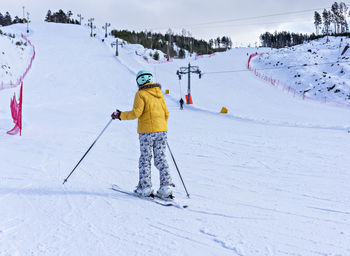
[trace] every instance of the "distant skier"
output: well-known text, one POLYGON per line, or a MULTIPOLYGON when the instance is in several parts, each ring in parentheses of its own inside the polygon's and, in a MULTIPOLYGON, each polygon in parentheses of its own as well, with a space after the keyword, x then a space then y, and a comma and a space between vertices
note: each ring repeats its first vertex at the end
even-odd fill
POLYGON ((171 187, 173 186, 165 153, 167 141, 167 121, 169 116, 169 112, 165 102, 164 97, 161 91, 161 85, 153 82, 153 77, 151 73, 147 71, 140 71, 135 78, 139 89, 135 96, 134 101, 133 108, 131 111, 123 112, 117 110, 111 114, 112 119, 127 120, 133 120, 138 118, 138 129, 140 144, 140 148, 141 154, 139 160, 139 182, 134 192, 141 196, 151 196, 153 193, 151 178, 151 167, 152 151, 154 154, 154 163, 160 173, 160 187, 156 194, 162 198, 167 198, 172 197, 172 191, 171 187))
POLYGON ((183 101, 182 97, 179 102, 180 104, 180 109, 183 110, 184 99, 183 101))

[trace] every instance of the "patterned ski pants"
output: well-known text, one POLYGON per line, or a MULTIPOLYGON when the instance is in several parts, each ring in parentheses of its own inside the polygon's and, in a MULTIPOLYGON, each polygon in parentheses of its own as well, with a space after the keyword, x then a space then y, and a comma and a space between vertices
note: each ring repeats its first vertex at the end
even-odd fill
POLYGON ((172 181, 170 176, 168 164, 166 160, 166 154, 167 132, 158 132, 154 133, 145 133, 139 134, 140 145, 140 149, 141 153, 139 161, 139 187, 144 188, 152 186, 151 177, 151 167, 152 151, 154 154, 154 164, 160 173, 160 186, 171 185, 172 181))

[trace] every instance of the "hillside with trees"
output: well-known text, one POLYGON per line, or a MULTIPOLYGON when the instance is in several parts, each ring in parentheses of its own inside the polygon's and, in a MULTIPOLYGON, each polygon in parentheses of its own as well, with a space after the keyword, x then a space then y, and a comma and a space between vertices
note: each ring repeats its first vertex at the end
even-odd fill
MULTIPOLYGON (((23 22, 23 19, 21 19, 17 16, 16 15, 14 19, 13 20, 9 12, 6 12, 4 16, 0 11, 0 26, 7 26, 12 24, 21 23, 23 22)), ((24 20, 25 22, 25 19, 24 20)))
POLYGON ((184 58, 186 53, 206 54, 210 54, 219 51, 224 51, 228 49, 232 48, 232 43, 231 38, 225 36, 212 39, 208 41, 195 39, 188 31, 182 30, 182 34, 174 34, 169 28, 168 33, 164 34, 159 33, 155 33, 144 31, 139 32, 124 30, 114 30, 110 31, 112 35, 133 44, 140 44, 147 48, 155 50, 159 50, 163 52, 172 57, 184 58))
POLYGON ((259 36, 263 47, 268 47, 277 48, 288 47, 296 45, 325 36, 329 35, 336 36, 345 36, 350 37, 348 24, 347 19, 349 16, 349 9, 347 5, 343 2, 334 2, 330 9, 331 10, 324 9, 322 13, 315 11, 314 14, 314 24, 316 32, 311 34, 312 35, 293 33, 284 31, 280 32, 276 32, 272 33, 266 32, 259 36))
POLYGON ((70 11, 67 12, 67 14, 61 9, 57 12, 53 12, 52 14, 51 10, 48 10, 45 19, 46 22, 63 23, 74 24, 80 24, 80 22, 78 20, 71 18, 73 15, 74 14, 70 11))
POLYGON ((260 35, 260 39, 262 43, 262 46, 265 47, 280 48, 288 46, 288 47, 296 45, 301 44, 306 41, 309 40, 310 36, 306 34, 301 34, 286 32, 287 31, 277 32, 277 31, 272 34, 273 33, 265 32, 264 34, 260 35))

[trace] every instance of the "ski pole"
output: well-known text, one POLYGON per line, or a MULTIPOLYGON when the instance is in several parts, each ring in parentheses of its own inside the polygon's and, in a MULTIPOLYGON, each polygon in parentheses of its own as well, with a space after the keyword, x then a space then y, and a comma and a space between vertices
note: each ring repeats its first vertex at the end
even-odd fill
POLYGON ((81 162, 87 154, 97 141, 107 128, 113 120, 114 119, 111 119, 102 131, 98 136, 96 139, 89 148, 77 164, 67 177, 64 181, 63 184, 65 184, 69 178, 81 162))
POLYGON ((183 180, 180 172, 177 165, 171 150, 167 141, 167 146, 168 148, 174 163, 176 168, 181 180, 185 190, 188 198, 190 198, 190 196, 187 190, 183 180))

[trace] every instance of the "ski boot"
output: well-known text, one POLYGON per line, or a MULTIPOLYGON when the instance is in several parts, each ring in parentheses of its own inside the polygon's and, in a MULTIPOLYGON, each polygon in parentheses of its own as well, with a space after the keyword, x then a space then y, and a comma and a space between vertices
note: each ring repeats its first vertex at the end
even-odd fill
POLYGON ((138 186, 137 186, 135 190, 134 191, 138 196, 145 197, 152 197, 153 199, 154 195, 153 190, 151 187, 142 188, 138 186))
POLYGON ((172 192, 171 185, 164 185, 166 186, 161 186, 159 190, 157 192, 157 196, 162 199, 172 199, 174 198, 172 192))

